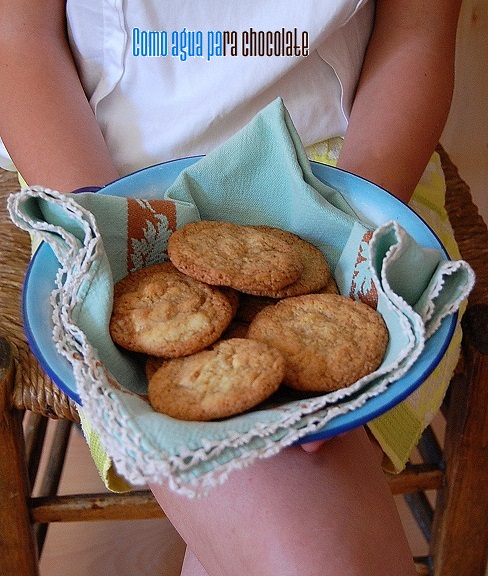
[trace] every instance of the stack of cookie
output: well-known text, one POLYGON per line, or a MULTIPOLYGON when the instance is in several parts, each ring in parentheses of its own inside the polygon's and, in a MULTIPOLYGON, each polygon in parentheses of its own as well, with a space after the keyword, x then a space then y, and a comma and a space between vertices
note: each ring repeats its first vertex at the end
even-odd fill
POLYGON ((155 410, 179 419, 204 421, 228 417, 253 408, 268 398, 282 385, 303 391, 321 393, 348 386, 380 366, 388 341, 388 331, 381 316, 369 306, 339 295, 326 261, 318 249, 294 234, 266 226, 244 226, 225 222, 203 221, 188 224, 173 233, 168 242, 169 261, 133 272, 116 284, 110 330, 113 340, 125 349, 145 354, 149 401, 155 410))

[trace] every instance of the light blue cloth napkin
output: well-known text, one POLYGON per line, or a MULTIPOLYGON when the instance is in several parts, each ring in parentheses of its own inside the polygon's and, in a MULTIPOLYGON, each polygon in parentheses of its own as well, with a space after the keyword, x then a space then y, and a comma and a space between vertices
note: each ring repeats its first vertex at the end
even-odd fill
POLYGON ((475 277, 467 263, 447 261, 440 252, 422 248, 395 221, 374 230, 360 222, 341 194, 320 182, 313 174, 302 145, 281 100, 275 100, 234 137, 181 173, 167 191, 161 191, 161 200, 148 201, 89 194, 64 195, 42 187, 32 187, 10 198, 9 207, 13 221, 21 228, 41 235, 52 247, 61 265, 52 295, 54 338, 59 353, 70 360, 85 413, 119 472, 133 485, 166 481, 172 489, 189 496, 201 495, 226 479, 232 470, 246 466, 257 458, 269 457, 308 434, 318 431, 333 418, 363 405, 367 400, 383 392, 389 384, 403 375, 421 354, 427 337, 435 331, 444 316, 454 313, 471 289, 475 277), (390 342, 381 368, 346 389, 313 398, 266 407, 222 421, 201 423, 178 421, 153 411, 145 398, 146 382, 143 371, 132 355, 122 353, 110 340, 108 329, 114 283, 135 268, 166 259, 165 246, 171 230, 197 218, 270 225, 293 231, 322 249, 343 293, 369 302, 381 312, 389 328, 390 342))
POLYGON ((351 230, 358 218, 341 194, 320 181, 313 173, 305 151, 283 102, 279 99, 270 104, 237 134, 197 163, 184 170, 166 193, 165 198, 197 205, 202 220, 226 220, 241 224, 264 224, 289 230, 312 242, 326 254, 330 267, 334 269, 350 235, 351 230), (324 222, 324 212, 328 216, 324 222))

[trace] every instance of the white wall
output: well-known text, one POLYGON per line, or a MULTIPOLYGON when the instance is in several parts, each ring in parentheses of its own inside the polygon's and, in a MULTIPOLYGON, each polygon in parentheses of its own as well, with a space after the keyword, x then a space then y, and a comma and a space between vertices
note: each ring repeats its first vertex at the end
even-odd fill
POLYGON ((446 127, 441 138, 442 144, 459 170, 461 177, 469 184, 474 199, 485 221, 488 222, 488 0, 464 0, 458 28, 458 45, 456 71, 456 80, 453 103, 446 127))

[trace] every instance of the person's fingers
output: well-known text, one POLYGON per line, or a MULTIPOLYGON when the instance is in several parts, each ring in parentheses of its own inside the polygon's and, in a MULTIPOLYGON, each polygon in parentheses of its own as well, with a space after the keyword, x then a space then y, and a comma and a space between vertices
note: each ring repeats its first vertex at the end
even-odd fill
POLYGON ((318 451, 322 445, 326 440, 318 440, 316 441, 308 442, 301 445, 301 448, 308 453, 314 453, 318 451))

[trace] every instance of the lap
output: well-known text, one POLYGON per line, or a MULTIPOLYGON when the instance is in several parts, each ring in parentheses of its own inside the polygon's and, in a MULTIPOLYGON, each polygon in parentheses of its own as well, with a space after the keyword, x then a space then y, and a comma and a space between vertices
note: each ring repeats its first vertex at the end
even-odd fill
POLYGON ((310 454, 298 447, 290 448, 271 458, 257 462, 244 470, 234 472, 226 482, 203 498, 192 500, 177 495, 162 486, 152 486, 154 494, 182 537, 209 574, 221 576, 242 573, 260 575, 318 575, 333 574, 337 576, 396 574, 400 576, 415 574, 411 556, 395 506, 375 452, 364 430, 358 429, 324 443, 317 452, 310 454))

